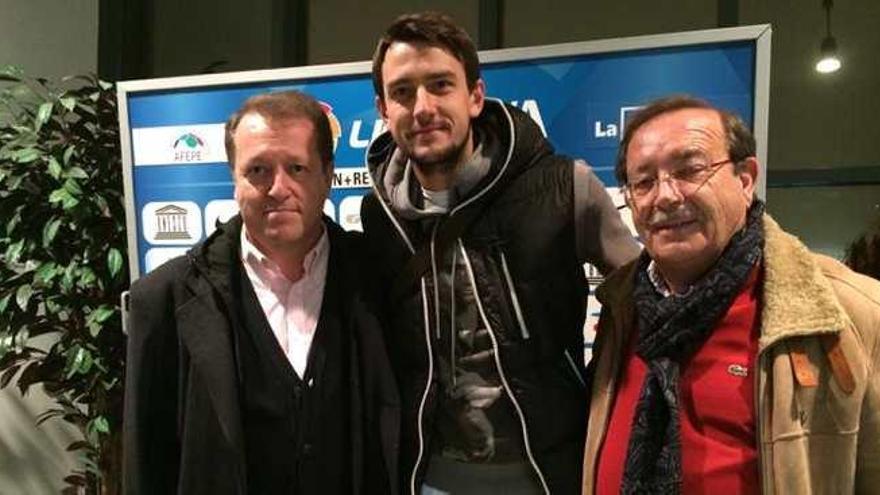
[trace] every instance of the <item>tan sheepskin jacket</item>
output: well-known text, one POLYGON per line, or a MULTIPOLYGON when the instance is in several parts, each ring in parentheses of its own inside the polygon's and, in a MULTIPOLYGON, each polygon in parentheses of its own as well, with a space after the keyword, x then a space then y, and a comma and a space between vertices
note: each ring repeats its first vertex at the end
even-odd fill
MULTIPOLYGON (((817 494, 880 493, 880 307, 880 282, 856 273, 831 258, 811 253, 798 239, 784 232, 769 216, 764 217, 765 237, 763 295, 757 368, 752 374, 755 380, 760 475, 764 494, 817 494)), ((614 273, 596 292, 603 307, 594 353, 590 414, 585 451, 583 494, 593 494, 598 463, 597 458, 611 412, 626 336, 635 329, 632 293, 635 266, 633 262, 614 273)))

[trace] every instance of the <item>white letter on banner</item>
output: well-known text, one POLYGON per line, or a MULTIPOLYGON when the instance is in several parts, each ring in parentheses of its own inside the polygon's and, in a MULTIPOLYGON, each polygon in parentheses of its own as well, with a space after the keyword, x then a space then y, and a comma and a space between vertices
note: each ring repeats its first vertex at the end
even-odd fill
POLYGON ((594 135, 597 138, 607 138, 616 137, 618 134, 617 126, 614 124, 608 124, 603 127, 603 123, 600 121, 596 121, 594 127, 595 132, 594 135))
POLYGON ((545 138, 547 135, 543 121, 539 109, 538 105, 536 100, 532 99, 527 99, 523 101, 521 109, 531 117, 538 125, 541 131, 545 138))
POLYGON ((380 135, 385 129, 384 121, 380 119, 376 119, 373 125, 372 134, 369 139, 361 139, 360 137, 361 129, 363 124, 362 120, 358 119, 352 122, 352 128, 349 141, 349 146, 352 148, 366 148, 370 142, 380 135))
POLYGON ((369 143, 369 139, 360 139, 359 136, 362 125, 362 121, 359 119, 352 121, 352 127, 349 142, 350 148, 363 148, 367 147, 369 143))

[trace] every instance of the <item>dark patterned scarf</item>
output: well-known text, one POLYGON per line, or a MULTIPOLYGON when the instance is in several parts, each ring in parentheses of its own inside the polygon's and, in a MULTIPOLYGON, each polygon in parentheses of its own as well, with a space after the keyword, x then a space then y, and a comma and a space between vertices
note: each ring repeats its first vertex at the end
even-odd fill
POLYGON ((648 277, 647 268, 650 261, 646 253, 642 253, 635 283, 634 296, 639 331, 636 352, 646 363, 648 368, 637 405, 632 425, 621 489, 621 494, 677 494, 681 492, 682 480, 679 405, 679 363, 700 347, 744 286, 752 269, 761 257, 764 243, 762 223, 763 203, 756 199, 749 210, 745 227, 735 234, 712 269, 684 295, 664 297, 657 292, 648 277))

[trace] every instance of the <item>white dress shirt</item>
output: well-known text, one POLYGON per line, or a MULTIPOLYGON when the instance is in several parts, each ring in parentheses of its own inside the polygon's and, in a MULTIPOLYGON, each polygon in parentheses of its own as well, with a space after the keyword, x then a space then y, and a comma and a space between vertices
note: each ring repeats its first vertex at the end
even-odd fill
POLYGON ((258 300, 272 330, 281 348, 299 377, 304 377, 311 345, 317 325, 322 305, 329 255, 329 240, 325 229, 315 247, 305 255, 303 266, 303 276, 293 283, 283 274, 278 264, 270 259, 248 240, 244 227, 241 236, 241 258, 248 277, 255 291, 258 300))

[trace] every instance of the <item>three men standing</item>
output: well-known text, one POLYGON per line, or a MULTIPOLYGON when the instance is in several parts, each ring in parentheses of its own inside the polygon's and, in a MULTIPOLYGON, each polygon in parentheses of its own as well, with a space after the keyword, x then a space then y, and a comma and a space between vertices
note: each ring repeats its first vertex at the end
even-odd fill
POLYGON ((487 493, 653 493, 862 492, 880 485, 880 285, 808 250, 776 225, 753 195, 757 173, 753 136, 738 118, 691 98, 665 99, 650 105, 629 120, 616 167, 646 252, 632 263, 639 251, 598 179, 584 163, 558 156, 529 116, 486 95, 475 47, 465 32, 445 16, 428 13, 397 18, 380 40, 372 64, 377 106, 389 129, 372 143, 367 160, 375 191, 364 199, 362 214, 368 246, 320 216, 332 173, 332 146, 328 121, 315 100, 294 91, 251 97, 227 124, 227 149, 241 213, 185 256, 165 264, 133 286, 126 398, 126 489, 128 493, 487 493), (581 265, 588 260, 606 273, 625 264, 598 291, 604 307, 595 345, 592 386, 587 390, 582 356, 586 285, 581 265), (387 287, 385 333, 393 374, 367 283, 387 287), (366 280, 361 264, 374 261, 382 280, 366 280))
POLYGON ((582 334, 587 290, 582 265, 587 260, 606 272, 634 258, 639 250, 599 180, 584 163, 558 156, 529 116, 484 94, 475 47, 466 33, 445 16, 429 13, 401 16, 388 29, 378 44, 372 64, 377 106, 389 130, 370 145, 368 164, 375 190, 363 200, 362 219, 368 242, 391 291, 387 303, 390 319, 386 338, 400 389, 402 413, 400 485, 405 493, 486 493, 487 487, 499 493, 574 493, 579 490, 586 410, 582 334))

